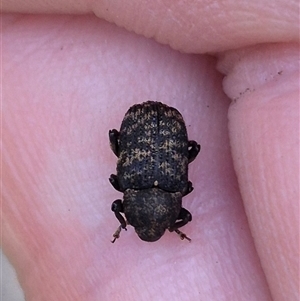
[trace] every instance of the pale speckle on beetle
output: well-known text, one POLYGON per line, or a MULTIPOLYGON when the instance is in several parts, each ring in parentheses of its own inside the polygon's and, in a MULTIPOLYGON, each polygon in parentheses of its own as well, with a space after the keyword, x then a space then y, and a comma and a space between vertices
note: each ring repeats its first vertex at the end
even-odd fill
POLYGON ((118 158, 116 175, 112 174, 109 179, 114 188, 123 193, 123 200, 119 199, 113 202, 111 208, 120 224, 113 236, 113 243, 118 238, 122 229, 126 229, 126 225, 132 225, 140 238, 145 241, 157 241, 167 229, 171 232, 175 231, 183 239, 191 240, 178 229, 193 219, 191 213, 182 207, 182 198, 193 190, 192 184, 188 179, 188 164, 194 160, 200 151, 200 146, 197 142, 188 140, 185 123, 181 115, 176 109, 156 101, 148 101, 144 103, 132 106, 125 115, 121 125, 120 132, 114 129, 109 131, 109 137, 111 149, 118 158))

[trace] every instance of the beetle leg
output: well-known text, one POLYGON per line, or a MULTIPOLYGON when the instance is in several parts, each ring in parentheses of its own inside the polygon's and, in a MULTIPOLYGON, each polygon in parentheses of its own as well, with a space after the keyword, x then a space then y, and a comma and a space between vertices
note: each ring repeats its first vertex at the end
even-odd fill
POLYGON ((113 202, 111 206, 111 210, 114 212, 116 217, 119 221, 123 229, 124 228, 125 230, 126 226, 126 222, 124 218, 121 214, 121 212, 125 212, 123 211, 123 207, 122 200, 118 199, 113 202))
POLYGON ((117 175, 111 174, 109 178, 109 181, 114 188, 118 191, 123 192, 123 191, 120 187, 117 175))
POLYGON ((187 239, 190 243, 191 241, 191 239, 187 236, 185 235, 187 234, 185 234, 179 230, 177 229, 173 230, 178 234, 181 240, 187 239))
POLYGON ((170 233, 171 232, 175 231, 180 237, 182 240, 185 239, 186 239, 190 241, 192 240, 179 230, 177 229, 185 225, 192 220, 192 216, 190 212, 184 208, 181 208, 179 215, 177 219, 181 221, 176 222, 173 226, 169 228, 170 233))
POLYGON ((191 163, 197 156, 200 151, 201 147, 200 146, 196 141, 192 140, 188 141, 188 162, 191 163))
POLYGON ((114 243, 116 240, 117 239, 120 237, 120 233, 122 229, 121 224, 117 229, 113 235, 114 239, 110 242, 114 243))
MULTIPOLYGON (((120 233, 122 229, 122 225, 120 225, 117 229, 113 235, 114 239, 110 242, 114 243, 116 240, 117 239, 120 237, 120 233)), ((127 230, 125 227, 124 229, 127 231, 127 230)))
POLYGON ((111 129, 113 130, 109 130, 109 136, 110 146, 114 154, 118 157, 119 157, 119 132, 115 129, 111 129))
POLYGON ((179 228, 185 225, 192 220, 192 216, 190 212, 184 208, 181 208, 179 215, 177 219, 177 220, 181 220, 177 222, 171 227, 172 230, 170 231, 174 231, 174 230, 179 228))
POLYGON ((192 183, 193 182, 189 181, 188 182, 187 188, 183 195, 184 196, 185 196, 192 192, 194 188, 193 189, 192 183))
POLYGON ((113 235, 114 239, 110 242, 114 243, 115 242, 117 238, 119 238, 122 228, 126 230, 127 231, 126 227, 127 223, 124 218, 121 214, 120 212, 123 212, 123 207, 122 200, 118 199, 119 200, 115 200, 112 204, 111 209, 115 214, 116 218, 119 220, 120 224, 120 225, 117 229, 113 235))

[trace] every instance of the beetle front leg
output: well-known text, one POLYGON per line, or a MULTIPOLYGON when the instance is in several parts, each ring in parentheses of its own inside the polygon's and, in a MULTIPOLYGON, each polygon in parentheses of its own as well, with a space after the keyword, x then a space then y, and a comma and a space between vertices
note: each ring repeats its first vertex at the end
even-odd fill
POLYGON ((192 140, 191 140, 189 141, 188 142, 188 162, 191 163, 197 156, 200 151, 201 147, 196 141, 192 140))
POLYGON ((181 240, 186 239, 189 241, 191 241, 192 240, 177 228, 179 228, 185 225, 192 220, 192 216, 190 212, 184 208, 181 208, 179 215, 177 219, 181 221, 176 222, 173 226, 169 228, 170 233, 171 232, 175 231, 180 237, 181 240))
POLYGON ((118 157, 119 157, 119 138, 120 134, 119 133, 116 129, 111 129, 113 130, 109 130, 109 135, 110 147, 115 155, 118 157))
POLYGON ((115 200, 112 204, 111 209, 115 214, 116 217, 120 223, 120 225, 117 229, 113 235, 114 239, 110 242, 114 243, 115 242, 117 238, 119 238, 122 228, 126 230, 127 230, 126 227, 127 223, 124 218, 121 214, 121 212, 125 212, 123 211, 123 207, 122 200, 118 199, 119 200, 115 200))

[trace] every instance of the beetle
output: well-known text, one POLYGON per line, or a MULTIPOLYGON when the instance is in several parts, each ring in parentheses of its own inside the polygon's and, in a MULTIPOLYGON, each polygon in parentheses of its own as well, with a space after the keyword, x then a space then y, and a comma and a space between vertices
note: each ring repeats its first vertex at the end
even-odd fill
POLYGON ((188 179, 188 166, 197 156, 200 150, 200 146, 196 141, 188 140, 186 127, 182 116, 177 109, 155 101, 148 101, 143 103, 134 105, 127 111, 121 124, 120 131, 113 129, 109 131, 110 146, 114 154, 118 157, 117 166, 117 175, 113 174, 109 177, 109 181, 116 190, 123 193, 123 200, 118 199, 113 202, 111 208, 120 224, 113 236, 113 243, 120 235, 121 230, 126 228, 128 224, 134 227, 137 234, 141 240, 150 242, 157 241, 167 229, 171 232, 175 231, 182 239, 192 240, 178 229, 192 220, 192 214, 182 206, 182 198, 194 190, 192 184, 188 179))

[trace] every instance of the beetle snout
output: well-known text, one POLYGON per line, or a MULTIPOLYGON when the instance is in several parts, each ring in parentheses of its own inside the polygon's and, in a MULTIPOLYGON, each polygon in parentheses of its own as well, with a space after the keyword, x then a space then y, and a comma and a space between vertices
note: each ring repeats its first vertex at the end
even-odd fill
POLYGON ((135 228, 135 230, 140 239, 144 241, 150 242, 154 242, 160 239, 163 235, 165 231, 165 229, 158 229, 154 230, 153 228, 151 229, 139 228, 135 228))

